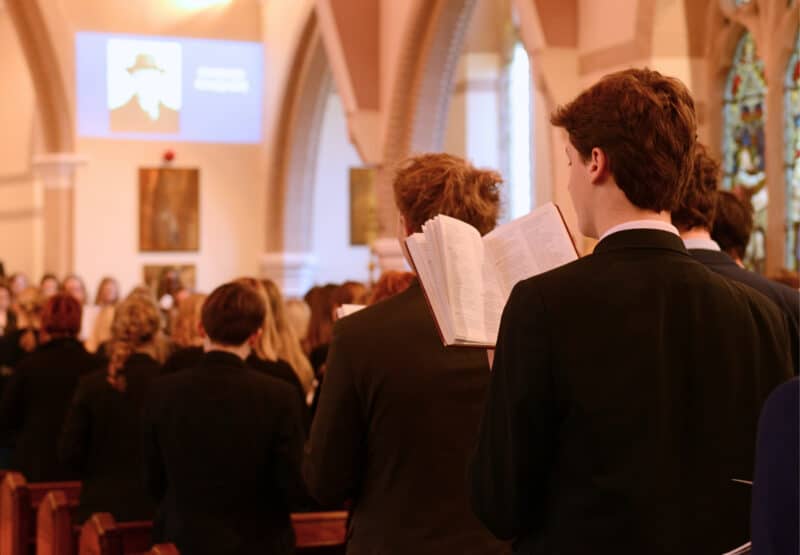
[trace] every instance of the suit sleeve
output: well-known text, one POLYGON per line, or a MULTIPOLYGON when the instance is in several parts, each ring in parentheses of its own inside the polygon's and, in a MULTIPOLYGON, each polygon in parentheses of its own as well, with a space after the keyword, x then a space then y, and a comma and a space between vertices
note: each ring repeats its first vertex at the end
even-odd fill
POLYGON ((540 298, 529 281, 515 287, 503 313, 494 361, 490 386, 475 452, 470 462, 468 476, 473 512, 497 538, 506 540, 518 537, 522 532, 531 533, 531 527, 542 521, 542 510, 546 486, 555 448, 557 422, 555 397, 552 376, 552 358, 548 317, 540 298))
POLYGON ((306 455, 304 463, 304 476, 309 493, 319 502, 325 506, 337 505, 352 497, 357 487, 362 467, 364 438, 366 434, 365 423, 361 413, 361 403, 358 397, 354 380, 354 368, 350 359, 354 346, 348 339, 347 328, 342 326, 345 321, 340 321, 335 326, 317 411, 313 421, 310 439, 306 446, 306 455))
POLYGON ((87 380, 82 380, 75 392, 59 441, 58 451, 61 462, 68 468, 80 473, 84 470, 88 452, 91 430, 91 414, 87 397, 87 380))
POLYGON ((166 493, 167 485, 166 471, 164 465, 157 432, 157 407, 158 399, 155 390, 151 389, 145 403, 142 415, 142 450, 144 465, 143 471, 144 475, 144 482, 150 495, 156 502, 160 502, 166 493))
POLYGON ((26 372, 24 366, 21 366, 11 374, 3 390, 2 398, 0 401, 0 430, 14 432, 18 431, 22 428, 24 419, 25 376, 26 372))
POLYGON ((272 483, 278 487, 288 506, 293 510, 300 508, 306 499, 301 467, 303 455, 303 444, 305 437, 305 431, 303 426, 301 401, 296 397, 290 385, 281 383, 285 390, 280 398, 282 402, 278 404, 280 411, 276 433, 272 446, 272 451, 268 460, 272 460, 272 483))

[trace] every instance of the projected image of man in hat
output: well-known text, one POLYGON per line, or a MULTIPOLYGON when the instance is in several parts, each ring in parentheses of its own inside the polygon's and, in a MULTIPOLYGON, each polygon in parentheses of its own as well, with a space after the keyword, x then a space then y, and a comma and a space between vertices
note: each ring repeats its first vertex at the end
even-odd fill
POLYGON ((110 110, 110 126, 112 132, 138 132, 175 133, 179 131, 179 112, 166 106, 162 101, 166 82, 164 78, 164 69, 158 65, 154 56, 150 54, 142 53, 136 55, 135 63, 127 69, 132 81, 135 92, 128 102, 118 108, 110 110))

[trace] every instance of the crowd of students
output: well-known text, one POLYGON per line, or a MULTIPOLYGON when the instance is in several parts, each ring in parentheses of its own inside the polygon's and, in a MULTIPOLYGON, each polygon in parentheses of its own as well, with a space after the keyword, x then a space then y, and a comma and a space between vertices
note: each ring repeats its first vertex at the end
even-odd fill
MULTIPOLYGON (((139 287, 119 301, 113 279, 100 286, 91 331, 84 327, 86 289, 74 275, 60 283, 50 275, 33 289, 17 274, 0 287, 0 339, 5 386, 0 401, 0 438, 12 454, 7 466, 23 471, 30 481, 80 479, 83 483, 78 518, 106 510, 119 520, 154 519, 154 541, 174 542, 183 553, 292 553, 294 541, 288 512, 305 508, 349 507, 347 551, 351 554, 628 553, 723 553, 751 537, 749 491, 732 479, 755 480, 752 519, 753 551, 760 554, 797 553, 797 441, 798 291, 743 270, 741 260, 752 223, 743 201, 717 189, 718 165, 697 142, 693 100, 681 82, 648 70, 628 70, 607 76, 554 114, 552 123, 568 132, 569 189, 582 234, 599 240, 592 255, 517 284, 505 309, 495 352, 443 346, 419 282, 410 274, 388 273, 370 290, 356 282, 315 287, 302 299, 284 299, 274 282, 245 277, 219 286, 207 297, 172 285, 157 293, 139 287), (336 307, 346 304, 372 305, 337 321, 336 307)), ((442 213, 466 221, 485 234, 495 227, 499 215, 501 176, 448 154, 421 154, 399 164, 393 183, 402 232, 412 234, 431 217, 442 213)))

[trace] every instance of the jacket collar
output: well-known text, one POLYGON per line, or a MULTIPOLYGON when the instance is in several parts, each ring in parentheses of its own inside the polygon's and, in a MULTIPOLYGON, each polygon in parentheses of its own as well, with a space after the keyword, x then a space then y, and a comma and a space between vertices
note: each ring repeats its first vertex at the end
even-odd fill
POLYGON ((245 361, 233 354, 222 351, 209 351, 204 354, 202 366, 206 368, 211 367, 218 367, 222 366, 227 367, 232 367, 246 369, 247 367, 245 361))
POLYGON ((727 254, 723 252, 706 249, 689 249, 688 251, 690 255, 705 265, 724 266, 731 266, 739 268, 735 261, 727 254))
POLYGON ((627 249, 655 249, 668 250, 687 255, 688 253, 680 237, 672 233, 666 231, 651 229, 635 229, 616 232, 603 238, 596 246, 594 250, 595 254, 627 249))

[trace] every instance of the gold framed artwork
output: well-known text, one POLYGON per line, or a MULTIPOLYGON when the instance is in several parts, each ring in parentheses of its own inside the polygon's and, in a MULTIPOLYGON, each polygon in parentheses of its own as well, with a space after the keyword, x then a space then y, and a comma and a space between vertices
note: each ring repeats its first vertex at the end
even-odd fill
POLYGON ((350 215, 350 245, 369 245, 377 236, 378 226, 377 202, 375 189, 377 172, 375 168, 369 167, 358 167, 349 169, 350 215))
POLYGON ((170 281, 179 284, 190 291, 196 290, 196 266, 192 264, 174 264, 170 265, 143 265, 143 282, 155 293, 159 293, 161 288, 162 282, 170 281))
POLYGON ((139 168, 139 250, 143 252, 162 251, 197 251, 199 247, 199 170, 195 168, 139 168))

